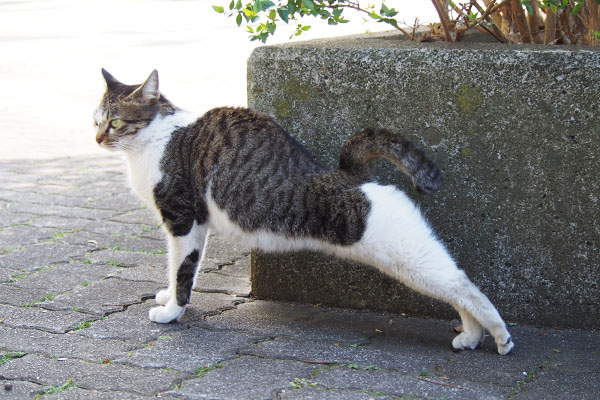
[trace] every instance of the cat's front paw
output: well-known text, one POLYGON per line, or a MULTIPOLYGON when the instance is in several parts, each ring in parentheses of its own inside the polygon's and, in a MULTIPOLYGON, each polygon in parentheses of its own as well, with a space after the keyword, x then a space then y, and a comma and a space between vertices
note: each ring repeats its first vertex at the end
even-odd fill
POLYGON ((171 295, 169 289, 163 289, 158 292, 155 297, 155 302, 160 305, 166 305, 170 299, 171 295))
POLYGON ((150 309, 149 313, 149 317, 151 321, 164 324, 177 322, 183 315, 185 307, 178 306, 175 302, 171 302, 164 306, 160 306, 150 309))
POLYGON ((463 350, 467 349, 474 350, 478 348, 482 344, 484 336, 482 332, 477 332, 471 333, 463 332, 457 336, 453 339, 452 345, 455 350, 463 350))

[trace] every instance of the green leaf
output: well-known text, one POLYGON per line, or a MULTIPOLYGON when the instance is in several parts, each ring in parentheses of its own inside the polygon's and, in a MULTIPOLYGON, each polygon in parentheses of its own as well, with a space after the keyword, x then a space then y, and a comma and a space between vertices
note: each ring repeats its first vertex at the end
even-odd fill
POLYGON ((281 19, 287 24, 289 20, 289 10, 285 7, 281 7, 277 11, 281 19))
POLYGON ((328 21, 328 25, 336 25, 339 23, 333 18, 329 18, 328 21))
POLYGON ((273 10, 270 10, 268 18, 269 18, 269 19, 274 21, 277 15, 277 13, 275 9, 271 9, 273 10))
POLYGON ((296 10, 296 5, 294 0, 289 0, 288 3, 287 8, 290 14, 294 14, 296 10))
POLYGON ((235 0, 232 0, 230 4, 229 5, 229 10, 232 10, 235 6, 235 0))
POLYGON ((333 15, 327 10, 319 10, 318 13, 321 17, 322 19, 326 19, 331 17, 333 15))
POLYGON ((578 14, 583 5, 583 2, 580 2, 576 4, 571 13, 572 16, 574 16, 578 14))
POLYGON ((242 14, 238 14, 236 18, 236 23, 238 27, 241 25, 242 21, 242 14))
POLYGON ((394 9, 390 9, 384 4, 386 3, 382 3, 382 5, 380 11, 381 14, 384 15, 388 17, 393 17, 399 13, 394 9))
POLYGON ((396 28, 398 28, 398 24, 397 20, 396 20, 392 18, 381 18, 377 21, 379 22, 383 22, 391 25, 395 27, 396 28))
POLYGON ((276 29, 276 25, 271 23, 267 23, 266 26, 267 30, 270 34, 274 34, 274 33, 276 29))
POLYGON ((254 10, 246 8, 244 8, 243 11, 244 15, 249 18, 256 17, 258 15, 254 10))
POLYGON ((220 6, 216 6, 214 5, 212 6, 214 10, 218 13, 223 13, 224 11, 224 7, 220 6))
POLYGON ((238 0, 235 6, 236 9, 238 10, 242 9, 243 5, 242 7, 242 3, 241 0, 238 0))
POLYGON ((521 4, 525 6, 527 10, 530 15, 533 15, 533 9, 529 1, 527 0, 521 0, 521 4))
POLYGON ((315 5, 313 1, 311 0, 302 0, 302 5, 303 3, 304 7, 312 11, 316 10, 315 9, 315 5))
POLYGON ((261 3, 263 9, 268 9, 274 6, 275 5, 272 1, 268 0, 262 0, 261 3))

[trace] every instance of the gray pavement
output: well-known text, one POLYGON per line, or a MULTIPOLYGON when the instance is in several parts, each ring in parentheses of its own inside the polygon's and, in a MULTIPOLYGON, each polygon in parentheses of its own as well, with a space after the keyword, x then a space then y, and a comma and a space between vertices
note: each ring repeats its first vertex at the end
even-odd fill
POLYGON ((250 297, 248 250, 211 235, 189 308, 180 324, 164 325, 151 323, 147 316, 155 292, 165 285, 165 257, 161 228, 148 210, 143 208, 127 187, 123 161, 114 154, 46 160, 17 160, 0 162, 0 398, 96 399, 195 398, 226 399, 566 399, 596 399, 600 390, 600 333, 515 326, 511 328, 516 345, 514 353, 505 357, 497 355, 490 337, 481 350, 455 353, 450 348, 455 321, 410 318, 406 316, 335 309, 320 306, 256 300, 250 297))

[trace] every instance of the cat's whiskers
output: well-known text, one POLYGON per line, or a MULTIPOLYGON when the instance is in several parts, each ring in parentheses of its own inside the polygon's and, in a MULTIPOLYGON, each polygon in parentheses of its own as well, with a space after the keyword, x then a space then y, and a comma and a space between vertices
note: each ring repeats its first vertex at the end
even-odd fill
POLYGON ((140 149, 141 147, 134 142, 121 140, 114 143, 114 148, 127 152, 135 152, 135 151, 140 149))

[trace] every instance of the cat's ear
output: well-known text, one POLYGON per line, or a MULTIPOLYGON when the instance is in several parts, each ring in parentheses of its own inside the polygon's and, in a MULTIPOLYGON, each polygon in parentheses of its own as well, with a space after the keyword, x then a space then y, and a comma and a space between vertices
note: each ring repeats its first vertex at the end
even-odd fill
POLYGON ((107 85, 107 88, 110 90, 121 84, 117 79, 113 77, 110 73, 103 68, 102 69, 102 73, 107 85))
POLYGON ((152 103, 158 101, 160 95, 158 87, 159 83, 158 74, 157 70, 153 70, 152 72, 145 82, 130 95, 132 97, 137 97, 145 103, 152 103))

